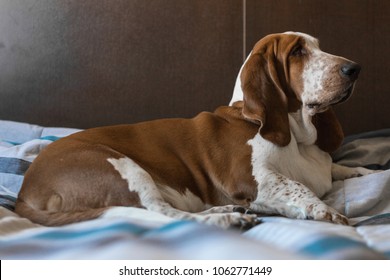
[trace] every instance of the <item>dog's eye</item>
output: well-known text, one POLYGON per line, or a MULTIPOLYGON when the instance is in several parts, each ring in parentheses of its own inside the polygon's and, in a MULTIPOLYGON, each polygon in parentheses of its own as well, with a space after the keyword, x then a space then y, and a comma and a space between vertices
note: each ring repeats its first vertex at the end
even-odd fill
POLYGON ((307 53, 305 49, 305 47, 304 49, 301 45, 297 45, 299 46, 294 47, 291 53, 292 57, 293 56, 299 57, 305 55, 307 53))

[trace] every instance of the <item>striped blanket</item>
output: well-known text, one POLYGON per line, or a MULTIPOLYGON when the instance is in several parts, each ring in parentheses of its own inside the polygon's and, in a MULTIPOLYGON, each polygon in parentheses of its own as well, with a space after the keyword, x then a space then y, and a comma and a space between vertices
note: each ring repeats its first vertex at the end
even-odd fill
POLYGON ((0 259, 390 259, 390 129, 363 134, 347 138, 344 144, 333 156, 336 162, 350 166, 363 166, 384 171, 363 177, 334 182, 332 191, 325 196, 326 202, 350 218, 352 226, 333 225, 329 223, 304 220, 294 220, 282 217, 261 217, 262 223, 245 232, 221 229, 188 221, 164 221, 146 214, 138 219, 131 218, 101 219, 59 227, 43 227, 18 216, 13 212, 15 200, 23 179, 23 174, 40 151, 60 137, 76 132, 78 130, 63 128, 45 128, 34 125, 0 120, 0 259))

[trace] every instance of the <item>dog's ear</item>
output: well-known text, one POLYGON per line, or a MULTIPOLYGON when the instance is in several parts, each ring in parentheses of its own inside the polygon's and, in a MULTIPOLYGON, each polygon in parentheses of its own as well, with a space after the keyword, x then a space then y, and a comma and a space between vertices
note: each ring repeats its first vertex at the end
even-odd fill
POLYGON ((315 126, 317 130, 317 141, 316 143, 320 149, 326 152, 331 153, 335 151, 341 144, 344 138, 344 134, 341 125, 338 120, 334 111, 332 108, 331 108, 324 112, 320 113, 313 116, 312 121, 315 126))
POLYGON ((276 65, 277 59, 274 54, 274 41, 269 41, 263 44, 260 40, 260 46, 256 46, 243 68, 240 76, 243 93, 243 99, 244 103, 242 112, 244 117, 250 121, 260 125, 259 132, 262 137, 279 146, 285 146, 289 144, 291 140, 290 129, 288 117, 288 102, 287 97, 283 89, 279 77, 285 73, 278 74, 276 65))

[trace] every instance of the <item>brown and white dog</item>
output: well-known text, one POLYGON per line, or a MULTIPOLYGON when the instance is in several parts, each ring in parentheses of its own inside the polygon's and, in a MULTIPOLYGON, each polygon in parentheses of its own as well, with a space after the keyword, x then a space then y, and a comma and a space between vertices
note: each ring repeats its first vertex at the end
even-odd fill
POLYGON ((226 228, 232 226, 246 224, 256 224, 256 215, 241 210, 245 207, 253 212, 280 214, 291 218, 320 220, 343 224, 349 223, 346 218, 320 200, 321 196, 331 189, 332 180, 368 174, 369 170, 358 168, 353 169, 333 164, 328 153, 335 150, 341 143, 343 135, 340 125, 330 107, 347 99, 351 95, 360 70, 359 65, 344 58, 331 55, 320 50, 318 40, 306 34, 288 32, 266 36, 257 43, 241 70, 241 85, 235 93, 231 106, 220 107, 213 113, 204 112, 191 119, 165 119, 131 125, 122 125, 89 129, 61 139, 48 146, 35 160, 27 172, 16 205, 16 213, 40 224, 54 226, 101 217, 137 215, 142 208, 177 219, 190 219, 226 228))

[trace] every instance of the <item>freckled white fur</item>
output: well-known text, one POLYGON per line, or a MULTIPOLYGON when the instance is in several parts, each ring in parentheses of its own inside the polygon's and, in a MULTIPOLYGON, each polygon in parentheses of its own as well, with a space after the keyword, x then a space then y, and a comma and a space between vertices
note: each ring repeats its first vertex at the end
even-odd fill
MULTIPOLYGON (((277 213, 288 217, 302 219, 308 218, 320 220, 331 220, 337 223, 343 223, 343 217, 334 210, 319 199, 326 191, 329 191, 332 185, 331 178, 331 161, 330 156, 313 144, 304 145, 298 142, 294 134, 297 131, 292 130, 291 134, 292 138, 290 144, 284 147, 279 147, 264 139, 258 134, 247 143, 252 147, 252 157, 253 175, 258 185, 258 193, 256 199, 251 203, 250 208, 256 211, 270 213, 277 213)), ((297 121, 290 116, 290 121, 297 121)))
POLYGON ((286 147, 279 147, 268 141, 263 138, 258 134, 251 140, 247 143, 252 147, 252 156, 253 174, 257 181, 261 183, 261 175, 268 173, 267 170, 278 173, 300 183, 306 186, 319 197, 323 196, 326 192, 330 190, 332 186, 331 175, 331 158, 328 153, 322 151, 315 145, 316 137, 316 131, 314 125, 310 122, 305 123, 302 119, 301 110, 298 113, 289 115, 291 131, 291 142, 286 147))
POLYGON ((307 43, 310 50, 310 60, 306 63, 302 73, 303 83, 303 91, 301 95, 302 100, 303 104, 316 103, 325 103, 333 97, 333 93, 331 89, 324 86, 325 81, 332 79, 332 75, 336 74, 331 70, 336 67, 334 63, 336 56, 329 54, 324 52, 319 49, 318 42, 311 40, 307 43))

